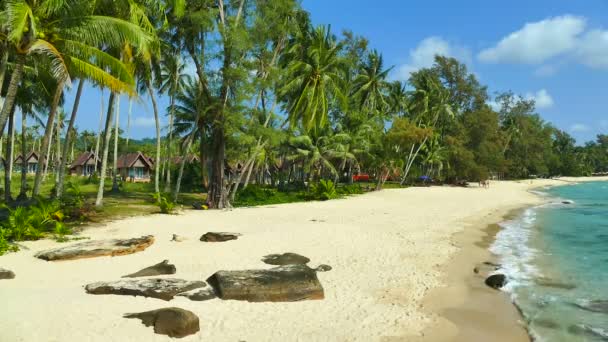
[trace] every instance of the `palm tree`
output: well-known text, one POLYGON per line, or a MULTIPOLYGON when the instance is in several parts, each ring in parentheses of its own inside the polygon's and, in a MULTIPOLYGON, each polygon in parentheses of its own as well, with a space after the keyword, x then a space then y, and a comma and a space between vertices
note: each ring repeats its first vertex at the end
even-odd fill
MULTIPOLYGON (((6 101, 0 114, 0 127, 3 127, 13 105, 28 54, 38 54, 39 58, 48 62, 52 73, 57 81, 44 136, 42 141, 41 156, 42 163, 48 160, 47 150, 56 113, 65 86, 71 83, 70 73, 78 77, 85 77, 118 91, 131 91, 132 78, 122 64, 116 59, 102 51, 101 47, 114 46, 121 46, 126 39, 145 46, 149 39, 137 26, 118 19, 100 15, 93 15, 91 3, 65 0, 42 0, 38 1, 14 0, 6 3, 4 10, 0 15, 6 23, 9 40, 16 53, 16 63, 7 94, 6 101)), ((37 171, 33 192, 34 196, 39 193, 42 174, 41 167, 37 171)))
POLYGON ((160 78, 161 84, 159 89, 160 93, 168 94, 170 98, 169 113, 169 134, 167 146, 167 158, 168 164, 166 172, 165 188, 164 191, 169 192, 171 188, 171 182, 170 165, 172 158, 173 132, 173 125, 175 113, 175 97, 181 92, 190 76, 185 73, 186 65, 177 54, 168 54, 163 60, 161 64, 161 71, 160 78))
POLYGON ((341 60, 339 55, 341 46, 331 34, 329 27, 319 26, 303 37, 301 41, 296 42, 289 50, 288 55, 294 58, 287 65, 287 73, 285 85, 281 88, 281 94, 286 104, 285 108, 288 113, 288 119, 293 128, 300 122, 306 132, 314 132, 326 126, 328 119, 328 114, 331 101, 338 101, 344 103, 344 97, 341 91, 340 83, 341 77, 341 60))
POLYGON ((388 103, 386 99, 386 91, 388 87, 386 79, 392 68, 384 69, 383 56, 373 49, 368 55, 364 63, 360 66, 358 75, 355 79, 354 94, 354 98, 358 100, 358 107, 360 108, 370 116, 376 116, 384 109, 388 107, 388 103))
POLYGON ((320 137, 315 140, 309 136, 301 135, 289 139, 289 146, 293 149, 293 153, 287 159, 291 161, 298 161, 302 163, 303 168, 302 172, 304 173, 308 170, 308 178, 309 184, 315 175, 322 176, 323 169, 327 169, 333 177, 338 173, 330 159, 335 152, 328 149, 328 137, 324 136, 320 137))
MULTIPOLYGON (((200 88, 205 86, 196 80, 188 79, 183 88, 175 97, 174 112, 175 116, 173 134, 176 136, 181 136, 185 139, 190 139, 199 142, 199 158, 201 169, 203 175, 202 184, 204 188, 207 188, 205 173, 207 161, 205 150, 209 143, 210 138, 209 133, 210 129, 211 109, 214 107, 209 105, 209 99, 205 93, 200 88)), ((177 188, 178 182, 174 196, 177 197, 177 188)))

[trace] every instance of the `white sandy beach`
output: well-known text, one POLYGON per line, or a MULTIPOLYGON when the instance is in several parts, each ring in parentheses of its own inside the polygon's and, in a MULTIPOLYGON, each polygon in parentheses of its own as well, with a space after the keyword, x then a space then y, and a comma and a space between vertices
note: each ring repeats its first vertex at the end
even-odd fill
POLYGON ((0 341, 166 341, 170 338, 155 334, 138 320, 121 318, 124 313, 138 312, 174 306, 193 311, 200 317, 201 332, 181 340, 186 341, 356 341, 408 340, 420 335, 437 317, 421 308, 425 293, 441 285, 441 267, 446 265, 458 249, 453 243, 452 236, 466 228, 469 222, 479 223, 515 208, 539 202, 538 197, 528 191, 532 186, 564 184, 562 181, 537 180, 533 182, 493 182, 490 189, 439 187, 387 190, 335 201, 301 203, 224 211, 186 212, 176 216, 155 215, 128 219, 85 230, 81 235, 95 239, 136 237, 152 234, 157 241, 145 251, 131 255, 49 263, 32 257, 36 252, 62 245, 50 240, 24 243, 28 249, 0 257, 0 267, 15 271, 16 279, 0 281, 0 341), (255 303, 215 300, 196 303, 180 296, 170 302, 149 298, 109 295, 88 295, 83 287, 91 282, 117 280, 122 276, 167 259, 177 266, 177 274, 168 277, 202 281, 218 270, 256 269, 272 267, 259 261, 263 255, 284 252, 298 253, 311 258, 310 265, 329 264, 334 269, 318 275, 325 290, 325 300, 288 303, 255 303), (205 243, 198 240, 207 231, 241 232, 239 240, 220 243, 205 243), (188 239, 182 242, 170 242, 173 233, 188 239))

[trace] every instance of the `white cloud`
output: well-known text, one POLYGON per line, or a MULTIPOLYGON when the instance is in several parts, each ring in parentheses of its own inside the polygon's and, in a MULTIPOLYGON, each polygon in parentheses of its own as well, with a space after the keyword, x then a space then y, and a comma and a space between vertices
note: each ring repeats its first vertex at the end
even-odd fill
POLYGON ((409 54, 409 63, 399 66, 396 71, 396 78, 400 80, 404 80, 408 79, 411 73, 423 68, 431 67, 434 62, 435 56, 438 55, 455 58, 469 65, 472 63, 472 54, 469 49, 451 44, 441 37, 434 36, 422 40, 415 49, 411 50, 409 54))
POLYGON ((534 100, 536 105, 536 108, 540 109, 544 109, 552 107, 554 105, 554 101, 553 99, 546 89, 542 89, 537 92, 533 94, 534 93, 530 93, 526 94, 525 98, 528 100, 534 100))
POLYGON ((155 127, 155 122, 154 118, 148 117, 137 117, 131 120, 131 125, 134 127, 139 127, 146 128, 155 127))
POLYGON ((535 70, 534 74, 537 76, 542 77, 547 77, 552 76, 556 74, 558 70, 558 67, 553 65, 544 65, 535 70))
POLYGON ((579 133, 584 132, 586 132, 590 130, 590 127, 584 124, 580 123, 577 123, 570 126, 570 131, 573 132, 579 133))
POLYGON ((587 32, 580 40, 577 46, 575 54, 578 60, 582 63, 590 67, 600 69, 608 69, 608 31, 597 30, 593 30, 587 32))
POLYGON ((585 18, 568 15, 556 17, 532 23, 528 23, 521 29, 508 35, 504 38, 494 47, 484 50, 479 53, 478 57, 482 62, 493 63, 509 63, 538 64, 569 51, 575 48, 577 44, 577 38, 585 30, 586 22, 585 18))

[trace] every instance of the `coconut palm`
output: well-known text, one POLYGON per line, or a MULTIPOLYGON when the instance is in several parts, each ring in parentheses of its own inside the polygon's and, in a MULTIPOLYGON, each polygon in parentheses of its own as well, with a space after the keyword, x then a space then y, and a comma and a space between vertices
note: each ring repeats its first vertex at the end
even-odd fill
MULTIPOLYGON (((182 91, 176 95, 174 107, 175 117, 173 135, 183 137, 182 146, 185 139, 192 139, 191 144, 194 140, 199 142, 199 159, 203 176, 202 182, 203 187, 207 189, 207 183, 205 177, 206 163, 207 157, 205 152, 210 140, 211 111, 213 107, 210 103, 210 99, 201 88, 205 87, 203 83, 190 79, 186 81, 182 91)), ((177 192, 173 196, 177 196, 177 192)))
POLYGON ((293 59, 287 65, 286 81, 280 92, 285 104, 285 109, 288 114, 288 119, 293 128, 300 123, 306 132, 316 132, 327 125, 329 108, 332 101, 344 103, 345 99, 340 86, 342 61, 339 55, 341 46, 331 34, 329 26, 320 26, 311 30, 311 31, 293 44, 288 53, 293 59))
POLYGON ((382 55, 373 49, 367 56, 366 60, 362 64, 359 69, 359 73, 354 82, 354 96, 358 103, 358 107, 360 108, 370 116, 375 116, 388 107, 388 103, 386 99, 386 93, 388 86, 386 79, 392 68, 384 69, 384 64, 382 55))
POLYGON ((171 53, 165 56, 161 64, 161 71, 160 78, 161 84, 159 89, 160 93, 169 95, 170 100, 169 111, 169 128, 167 148, 167 160, 169 164, 166 173, 165 187, 164 191, 169 192, 171 188, 171 169, 170 165, 172 158, 173 134, 173 127, 175 112, 175 97, 181 92, 190 76, 185 73, 186 65, 180 57, 176 54, 171 53))
MULTIPOLYGON (((48 158, 47 154, 52 124, 55 120, 56 112, 65 86, 71 84, 71 76, 84 77, 117 91, 132 91, 133 79, 122 63, 115 58, 101 50, 102 47, 121 46, 126 41, 145 46, 150 39, 138 26, 119 19, 101 15, 94 15, 95 3, 84 1, 54 0, 14 0, 5 3, 4 11, 0 12, 0 17, 6 21, 9 40, 16 53, 16 66, 12 76, 4 106, 0 115, 0 127, 4 126, 8 114, 14 103, 17 88, 20 82, 27 55, 38 55, 38 58, 48 61, 49 69, 57 81, 41 148, 41 159, 44 163, 48 158)), ((39 167, 34 184, 33 195, 39 194, 42 172, 39 167)))

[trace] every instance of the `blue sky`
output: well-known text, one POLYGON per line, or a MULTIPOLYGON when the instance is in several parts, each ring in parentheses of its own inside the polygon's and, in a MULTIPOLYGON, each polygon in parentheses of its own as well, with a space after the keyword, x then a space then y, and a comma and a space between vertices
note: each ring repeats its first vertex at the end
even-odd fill
MULTIPOLYGON (((490 93, 510 90, 525 97, 535 98, 538 103, 538 112, 547 120, 573 135, 580 143, 594 138, 597 133, 608 133, 608 0, 569 0, 501 1, 461 0, 457 1, 353 0, 303 0, 303 7, 311 13, 314 24, 331 24, 334 32, 338 33, 347 28, 369 39, 371 46, 383 53, 387 66, 394 66, 393 78, 405 79, 410 71, 431 65, 433 55, 437 53, 455 57, 466 63, 483 84, 488 85, 490 93)), ((77 124, 80 129, 96 130, 99 118, 99 90, 86 87, 77 124)), ((136 138, 154 136, 154 122, 150 104, 134 104, 131 135, 136 138)), ((126 129, 127 100, 123 99, 121 107, 121 128, 126 129)), ((163 113, 168 100, 160 99, 160 107, 163 113)), ((65 108, 71 108, 72 99, 69 97, 65 108)))

